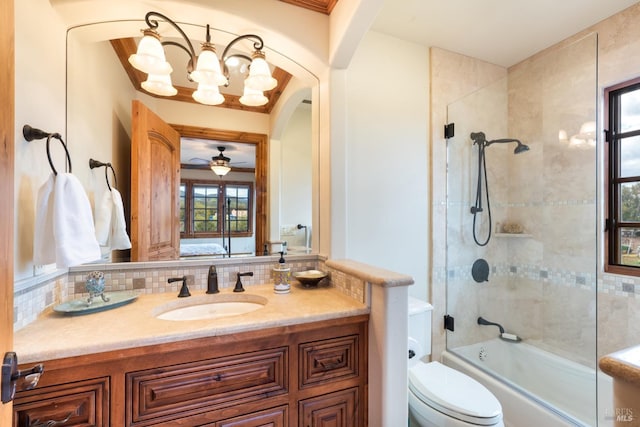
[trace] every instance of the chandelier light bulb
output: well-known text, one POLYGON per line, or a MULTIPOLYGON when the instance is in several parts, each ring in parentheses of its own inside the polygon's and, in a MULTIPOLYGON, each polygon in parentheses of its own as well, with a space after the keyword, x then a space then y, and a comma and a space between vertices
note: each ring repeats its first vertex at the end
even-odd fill
POLYGON ((172 71, 172 67, 166 60, 164 49, 161 43, 159 34, 155 31, 150 29, 143 30, 144 35, 139 43, 136 54, 131 55, 128 59, 132 66, 139 70, 148 74, 170 74, 172 71))
POLYGON ((273 78, 268 64, 265 59, 265 54, 261 51, 255 51, 252 56, 252 61, 249 70, 249 75, 245 81, 245 85, 250 87, 250 88, 264 92, 275 88, 277 84, 277 80, 273 78))
POLYGON ((262 91, 250 88, 245 81, 245 85, 243 94, 239 100, 243 105, 252 106, 260 106, 264 105, 268 102, 268 98, 264 95, 262 91))
POLYGON ((197 90, 193 93, 192 97, 198 102, 207 105, 220 105, 225 101, 224 96, 220 93, 217 85, 213 84, 199 83, 197 90))
POLYGON ((173 87, 171 79, 169 74, 149 74, 146 81, 141 83, 142 88, 151 93, 156 95, 165 96, 175 96, 177 93, 177 89, 173 87))
POLYGON ((196 69, 190 75, 193 80, 199 83, 214 84, 218 86, 225 85, 228 83, 227 78, 222 74, 220 63, 216 53, 215 48, 211 43, 203 43, 201 52, 197 59, 196 69))

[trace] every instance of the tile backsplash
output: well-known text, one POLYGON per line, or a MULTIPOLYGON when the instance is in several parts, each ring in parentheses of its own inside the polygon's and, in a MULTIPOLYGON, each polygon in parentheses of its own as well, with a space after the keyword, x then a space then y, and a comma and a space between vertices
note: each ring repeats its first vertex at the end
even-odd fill
MULTIPOLYGON (((71 268, 68 272, 52 273, 31 279, 28 284, 17 284, 14 296, 14 330, 18 330, 32 322, 41 314, 51 307, 64 302, 88 297, 85 287, 85 279, 90 271, 102 271, 105 276, 105 292, 125 291, 129 290, 147 294, 170 292, 178 293, 182 282, 167 283, 169 278, 186 276, 191 294, 206 291, 209 266, 216 265, 219 289, 234 288, 238 272, 253 272, 253 276, 242 277, 242 281, 244 288, 249 288, 253 285, 272 283, 272 270, 278 261, 278 256, 242 258, 133 263, 94 264, 71 268)), ((286 261, 292 273, 312 269, 330 271, 331 285, 357 300, 365 303, 365 283, 342 272, 327 269, 324 264, 325 258, 318 255, 290 255, 286 261)))

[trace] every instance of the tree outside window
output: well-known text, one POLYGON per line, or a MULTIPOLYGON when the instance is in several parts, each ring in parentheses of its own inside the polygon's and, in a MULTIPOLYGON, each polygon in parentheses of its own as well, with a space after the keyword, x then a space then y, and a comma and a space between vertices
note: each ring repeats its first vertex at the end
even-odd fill
POLYGON ((227 233, 231 231, 231 236, 250 236, 252 232, 253 187, 251 183, 229 182, 222 183, 206 181, 183 180, 180 189, 180 221, 182 238, 211 237, 221 237, 223 232, 227 233))

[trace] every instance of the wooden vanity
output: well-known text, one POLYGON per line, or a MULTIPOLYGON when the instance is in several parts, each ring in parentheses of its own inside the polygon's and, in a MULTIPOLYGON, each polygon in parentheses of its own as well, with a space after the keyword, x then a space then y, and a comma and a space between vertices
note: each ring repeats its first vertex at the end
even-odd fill
POLYGON ((15 334, 14 341, 21 369, 28 369, 38 362, 45 366, 38 386, 28 391, 19 383, 14 406, 14 427, 57 426, 205 426, 209 427, 286 426, 367 426, 369 307, 331 287, 308 290, 296 289, 285 295, 274 294, 272 285, 255 285, 235 298, 260 298, 267 301, 263 308, 244 314, 213 319, 176 321, 162 320, 157 316, 158 307, 208 298, 219 301, 235 294, 229 288, 211 296, 195 290, 190 298, 178 299, 175 293, 142 294, 132 303, 111 310, 77 316, 62 316, 52 310, 15 334))
POLYGON ((259 330, 124 349, 45 361, 45 372, 35 390, 18 392, 14 404, 14 427, 23 427, 63 421, 59 426, 196 426, 219 427, 282 426, 366 426, 367 360, 367 342, 368 314, 259 330))

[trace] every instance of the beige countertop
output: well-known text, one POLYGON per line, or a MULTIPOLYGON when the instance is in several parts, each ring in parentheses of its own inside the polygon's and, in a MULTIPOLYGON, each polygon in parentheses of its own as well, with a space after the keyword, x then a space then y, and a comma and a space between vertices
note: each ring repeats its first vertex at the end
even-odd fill
POLYGON ((612 353, 601 358, 599 362, 599 366, 601 370, 616 380, 621 380, 635 385, 640 388, 640 345, 639 345, 612 353))
POLYGON ((14 350, 18 355, 20 363, 28 363, 114 350, 255 330, 325 320, 370 313, 368 307, 333 288, 325 287, 306 289, 293 284, 289 294, 274 294, 272 285, 246 286, 244 293, 233 293, 231 289, 221 289, 219 294, 208 295, 201 291, 191 291, 192 297, 178 298, 176 293, 150 294, 141 294, 131 303, 109 310, 74 316, 56 313, 51 307, 34 322, 16 332, 14 336, 14 350), (267 300, 265 306, 255 311, 239 315, 214 319, 181 321, 157 319, 158 307, 168 304, 176 305, 214 301, 232 298, 249 300, 262 298, 267 300))

